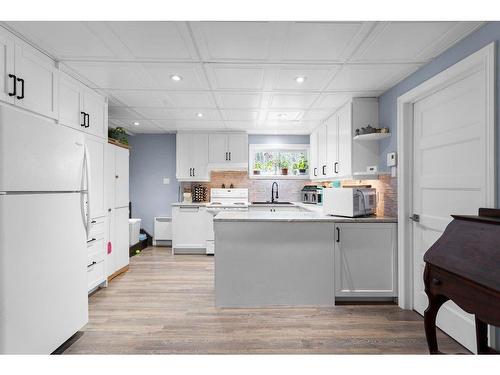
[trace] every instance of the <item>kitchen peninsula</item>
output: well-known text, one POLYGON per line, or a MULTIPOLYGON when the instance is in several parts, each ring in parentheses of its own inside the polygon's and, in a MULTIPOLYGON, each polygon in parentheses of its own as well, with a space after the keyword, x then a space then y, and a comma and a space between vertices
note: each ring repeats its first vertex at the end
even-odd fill
POLYGON ((308 208, 298 204, 300 211, 271 211, 221 212, 214 219, 216 251, 215 264, 215 290, 217 307, 309 306, 334 306, 336 298, 348 297, 355 298, 395 298, 397 289, 396 258, 396 219, 387 217, 343 218, 324 215, 319 207, 308 208))

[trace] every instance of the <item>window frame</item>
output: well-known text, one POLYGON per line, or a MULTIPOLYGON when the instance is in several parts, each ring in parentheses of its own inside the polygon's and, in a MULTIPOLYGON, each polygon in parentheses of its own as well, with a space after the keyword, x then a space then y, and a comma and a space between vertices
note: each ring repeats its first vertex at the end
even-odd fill
POLYGON ((254 156, 256 152, 269 151, 281 151, 285 152, 290 151, 298 151, 305 152, 307 161, 310 169, 310 144, 249 144, 248 165, 248 173, 249 179, 274 180, 278 179, 301 180, 306 180, 310 179, 309 168, 307 173, 303 175, 254 175, 253 172, 254 156))

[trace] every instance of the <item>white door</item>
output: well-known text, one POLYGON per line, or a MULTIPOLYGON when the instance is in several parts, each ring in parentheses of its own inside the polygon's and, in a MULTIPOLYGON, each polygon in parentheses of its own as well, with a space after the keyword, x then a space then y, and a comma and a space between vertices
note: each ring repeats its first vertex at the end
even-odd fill
POLYGON ((179 132, 176 136, 176 178, 182 180, 188 180, 192 178, 192 174, 193 162, 192 164, 193 157, 191 148, 192 144, 191 137, 193 136, 190 134, 179 134, 179 132))
POLYGON ((115 215, 114 228, 115 233, 113 246, 112 250, 114 254, 113 259, 114 260, 115 272, 128 265, 129 263, 129 212, 128 207, 122 207, 114 210, 115 215))
POLYGON ((115 207, 127 207, 128 209, 129 203, 129 150, 121 147, 116 146, 115 149, 115 207))
POLYGON ((192 150, 193 162, 192 166, 193 168, 193 181, 209 180, 208 161, 208 155, 209 151, 208 146, 209 142, 208 139, 208 134, 193 134, 191 139, 192 143, 191 150, 192 150))
POLYGON ((0 191, 77 191, 82 189, 83 177, 84 143, 84 133, 54 123, 53 121, 14 107, 0 105, 0 191))
POLYGON ((327 137, 326 124, 324 123, 318 127, 318 134, 317 132, 318 139, 318 177, 322 178, 327 176, 326 166, 327 168, 327 137))
POLYGON ((87 277, 87 251, 80 193, 48 193, 46 194, 30 194, 0 195, 0 224, 1 228, 0 245, 0 354, 49 354, 62 344, 88 322, 87 277))
POLYGON ((335 114, 329 118, 326 123, 326 133, 327 153, 326 162, 327 166, 326 168, 327 176, 332 177, 336 177, 336 172, 338 164, 338 116, 335 114))
POLYGON ((310 138, 310 178, 313 180, 318 178, 318 130, 316 129, 311 133, 310 138))
MULTIPOLYGON (((481 69, 421 100, 414 104, 414 117, 413 212, 420 215, 420 222, 413 224, 414 278, 414 309, 422 315, 429 303, 423 289, 423 255, 440 236, 451 219, 450 214, 465 214, 476 215, 479 207, 488 206, 488 183, 487 168, 489 156, 487 152, 487 107, 485 83, 485 71, 481 69)), ((451 302, 447 302, 440 310, 437 319, 437 325, 447 333, 469 349, 475 351, 475 329, 472 315, 467 314, 451 302)))
POLYGON ((106 119, 106 108, 104 98, 97 94, 86 90, 83 95, 83 110, 87 115, 87 126, 86 131, 92 134, 102 138, 106 137, 107 128, 106 119))
POLYGON ((17 79, 17 88, 16 105, 51 118, 57 119, 57 73, 52 60, 30 47, 16 45, 15 52, 15 68, 17 79))
POLYGON ((227 137, 227 149, 229 153, 229 159, 230 163, 237 164, 246 164, 248 161, 248 138, 247 134, 228 134, 227 137))
POLYGON ((215 133, 209 135, 209 162, 216 164, 223 164, 227 162, 229 158, 228 159, 227 140, 227 134, 219 134, 215 133))
POLYGON ((342 108, 338 113, 338 163, 336 176, 350 176, 352 173, 351 167, 352 163, 351 153, 352 147, 352 132, 351 109, 351 102, 342 108))
POLYGON ((59 113, 59 123, 72 127, 79 130, 84 130, 84 118, 81 109, 82 103, 81 86, 77 81, 61 72, 59 75, 59 103, 58 107, 59 113))
POLYGON ((104 170, 104 157, 106 144, 104 140, 90 135, 85 135, 85 141, 89 153, 91 177, 90 196, 90 206, 91 218, 96 218, 105 216, 104 195, 104 183, 105 179, 104 170))
POLYGON ((13 75, 15 74, 14 65, 14 58, 15 54, 14 45, 14 40, 9 36, 5 34, 0 31, 0 100, 12 103, 15 101, 14 96, 8 94, 13 93, 14 83, 14 78, 9 76, 9 74, 13 75))

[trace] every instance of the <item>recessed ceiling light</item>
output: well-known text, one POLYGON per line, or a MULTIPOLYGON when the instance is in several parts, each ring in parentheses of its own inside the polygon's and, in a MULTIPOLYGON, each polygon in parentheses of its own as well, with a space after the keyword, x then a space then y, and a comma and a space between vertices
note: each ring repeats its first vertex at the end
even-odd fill
POLYGON ((204 117, 203 116, 203 114, 201 113, 197 113, 196 116, 200 118, 204 117))
POLYGON ((133 125, 138 126, 140 125, 140 123, 136 121, 133 123, 133 125))
POLYGON ((295 79, 295 81, 299 84, 301 84, 305 82, 306 78, 305 76, 297 76, 295 79))
POLYGON ((182 79, 182 77, 178 75, 172 75, 170 76, 171 80, 178 82, 176 81, 181 81, 182 79))

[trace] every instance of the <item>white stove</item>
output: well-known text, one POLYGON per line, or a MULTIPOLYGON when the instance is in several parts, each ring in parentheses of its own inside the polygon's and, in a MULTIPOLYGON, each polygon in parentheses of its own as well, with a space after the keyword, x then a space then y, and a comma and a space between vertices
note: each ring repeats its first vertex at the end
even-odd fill
POLYGON ((206 246, 206 253, 210 255, 215 253, 215 249, 213 225, 213 217, 216 216, 219 212, 228 210, 237 211, 248 211, 249 202, 248 201, 248 189, 242 188, 225 189, 223 188, 213 188, 210 192, 211 201, 206 207, 207 212, 211 214, 209 217, 209 233, 206 246))

